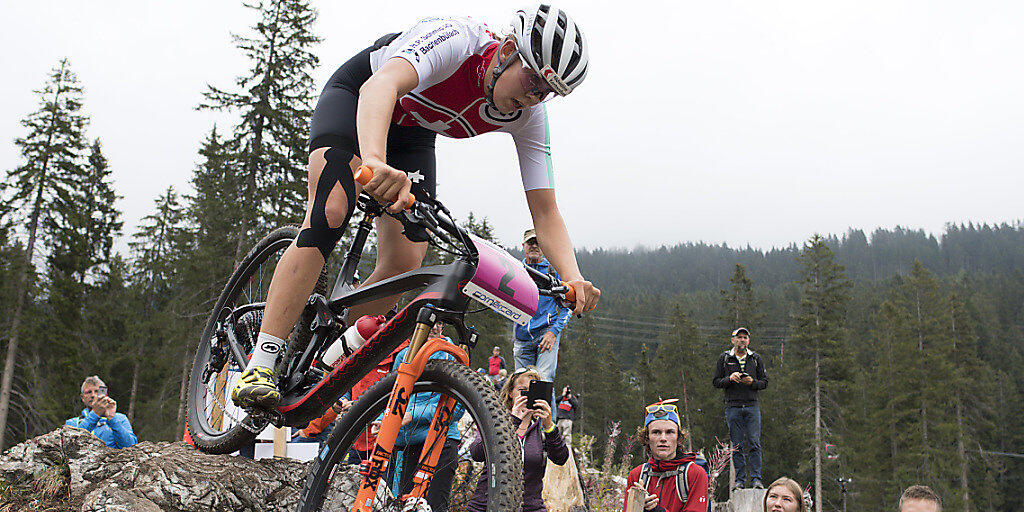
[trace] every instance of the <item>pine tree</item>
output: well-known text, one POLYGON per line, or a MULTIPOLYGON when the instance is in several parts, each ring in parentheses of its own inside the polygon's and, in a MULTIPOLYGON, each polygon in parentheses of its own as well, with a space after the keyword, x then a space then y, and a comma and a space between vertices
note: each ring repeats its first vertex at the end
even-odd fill
POLYGON ((666 395, 657 383, 653 367, 656 362, 654 355, 655 349, 650 348, 647 342, 641 342, 641 346, 634 371, 634 373, 638 381, 639 389, 642 400, 644 404, 649 404, 664 398, 670 398, 675 395, 666 395))
POLYGON ((948 447, 956 446, 955 367, 954 349, 955 336, 950 297, 941 284, 919 261, 915 261, 908 276, 893 287, 889 298, 882 306, 882 331, 890 338, 893 373, 878 375, 892 391, 892 395, 881 399, 893 416, 891 430, 893 480, 897 486, 920 482, 930 485, 942 496, 954 494, 948 476, 959 474, 958 458, 948 455, 948 447))
POLYGON ((201 160, 194 170, 191 182, 194 194, 186 198, 183 223, 185 230, 180 241, 169 235, 166 240, 173 246, 187 244, 188 255, 177 260, 175 264, 181 295, 177 304, 180 326, 187 333, 179 339, 175 352, 180 354, 178 418, 175 424, 183 428, 187 377, 195 350, 192 342, 200 337, 202 327, 218 295, 232 272, 234 263, 239 257, 236 252, 239 247, 238 238, 245 201, 239 201, 239 192, 242 188, 241 178, 232 167, 234 152, 231 141, 221 137, 215 125, 202 143, 199 153, 201 160))
POLYGON ((53 211, 44 221, 45 232, 50 233, 50 265, 66 275, 80 287, 85 285, 89 279, 101 275, 112 254, 114 237, 120 234, 121 226, 120 213, 114 205, 118 197, 113 189, 110 170, 98 138, 90 147, 86 162, 73 174, 74 188, 66 193, 57 195, 53 203, 53 211))
POLYGON ((731 288, 727 290, 721 290, 721 302, 722 312, 719 318, 730 330, 741 326, 756 330, 761 324, 764 318, 764 314, 761 310, 763 300, 756 295, 753 289, 753 282, 746 274, 746 268, 737 262, 734 268, 734 272, 730 278, 731 288))
POLYGON ((838 389, 847 378, 847 370, 850 366, 845 355, 847 351, 845 346, 846 336, 844 325, 850 285, 844 274, 844 268, 834 262, 834 255, 820 235, 815 235, 805 244, 800 259, 803 267, 801 283, 802 291, 799 311, 795 319, 793 343, 808 350, 813 364, 814 442, 815 506, 817 512, 821 512, 823 503, 822 490, 822 448, 826 438, 823 432, 822 403, 823 395, 838 389))
MULTIPOLYGON (((183 256, 179 242, 185 233, 183 209, 173 188, 169 187, 156 201, 154 213, 144 217, 130 245, 135 254, 132 278, 139 292, 138 302, 142 308, 141 321, 135 324, 134 336, 135 342, 129 406, 126 414, 133 422, 139 393, 139 378, 145 361, 153 362, 159 352, 171 353, 182 347, 173 347, 174 327, 179 323, 174 321, 174 301, 178 293, 175 273, 183 256), (162 347, 175 350, 158 350, 162 347)), ((178 329, 178 335, 188 335, 178 329)))
POLYGON ((245 6, 258 12, 261 20, 252 27, 254 34, 249 37, 234 35, 235 44, 252 61, 249 73, 236 79, 237 91, 230 91, 212 86, 204 93, 205 101, 198 108, 231 111, 241 117, 230 140, 233 156, 230 167, 241 187, 231 191, 242 205, 234 260, 240 260, 253 230, 272 228, 283 222, 295 222, 302 217, 305 208, 308 129, 315 93, 312 71, 319 61, 310 49, 320 40, 310 32, 317 15, 305 0, 262 0, 245 6))
POLYGON ((705 348, 699 328, 690 318, 678 301, 672 308, 667 320, 671 326, 668 333, 663 335, 655 355, 655 371, 657 386, 665 395, 681 399, 678 406, 683 418, 683 426, 687 431, 688 452, 697 447, 713 447, 715 426, 720 425, 723 414, 720 399, 715 394, 716 389, 711 386, 709 377, 715 355, 705 353, 705 348))
MULTIPOLYGON (((45 361, 46 374, 83 376, 109 371, 113 361, 122 357, 122 352, 109 349, 128 341, 122 336, 92 335, 108 321, 108 311, 99 312, 98 323, 85 321, 90 309, 96 306, 89 296, 100 279, 104 277, 112 256, 114 237, 119 234, 122 224, 114 203, 118 197, 113 190, 110 178, 111 173, 98 140, 90 146, 88 155, 73 172, 74 188, 56 197, 42 226, 48 241, 47 272, 48 287, 46 300, 48 325, 46 335, 51 338, 47 345, 45 361)), ((72 380, 56 380, 52 387, 56 397, 75 396, 78 384, 72 380)))
POLYGON ((14 140, 24 162, 20 167, 8 172, 5 181, 9 196, 4 207, 19 218, 27 220, 27 241, 25 245, 25 259, 16 279, 17 298, 11 322, 10 335, 0 391, 0 448, 4 443, 14 366, 17 355, 22 316, 27 300, 29 279, 35 268, 33 264, 41 225, 53 211, 52 207, 58 198, 72 197, 78 184, 77 177, 86 140, 84 134, 87 118, 80 112, 82 105, 82 89, 66 58, 51 73, 48 81, 42 89, 36 91, 40 99, 39 108, 20 123, 30 132, 26 136, 14 140))

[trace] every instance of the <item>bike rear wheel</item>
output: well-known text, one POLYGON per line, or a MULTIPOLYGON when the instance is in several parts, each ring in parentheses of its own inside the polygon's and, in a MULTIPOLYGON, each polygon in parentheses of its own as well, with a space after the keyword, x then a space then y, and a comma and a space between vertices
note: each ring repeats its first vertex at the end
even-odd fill
MULTIPOLYGON (((466 366, 453 361, 431 360, 414 386, 413 397, 421 393, 437 393, 454 399, 474 421, 482 439, 485 458, 483 465, 493 474, 486 481, 488 495, 487 510, 498 512, 522 510, 522 459, 521 446, 515 437, 510 415, 501 407, 492 384, 466 366)), ((352 469, 345 475, 337 473, 354 442, 386 409, 398 372, 391 372, 363 394, 336 424, 330 437, 311 467, 303 490, 300 512, 349 511, 363 479, 352 469)), ((402 511, 403 504, 390 493, 378 491, 373 511, 402 511)), ((439 462, 435 475, 446 469, 445 464, 460 463, 457 455, 453 461, 439 462)), ((449 499, 466 499, 471 492, 450 492, 449 499)), ((397 447, 388 464, 389 468, 399 468, 397 447)), ((398 498, 411 490, 399 487, 398 498)), ((389 485, 388 478, 383 477, 380 486, 389 485)), ((470 489, 477 485, 476 479, 469 482, 470 489)), ((456 509, 459 503, 446 503, 456 509)))
MULTIPOLYGON (((244 363, 236 361, 226 343, 218 337, 217 332, 226 316, 241 305, 265 302, 270 282, 279 259, 299 233, 296 226, 286 226, 273 231, 254 246, 234 271, 220 295, 204 329, 194 360, 187 389, 187 427, 195 446, 204 452, 216 454, 231 453, 252 442, 266 421, 255 421, 231 402, 230 396, 235 381, 244 368, 244 363)), ((235 333, 244 353, 251 351, 259 331, 262 315, 262 308, 244 313, 236 323, 235 333)), ((303 313, 287 344, 305 346, 311 335, 309 328, 310 317, 303 313)), ((318 277, 314 293, 325 293, 327 285, 326 267, 318 277)))

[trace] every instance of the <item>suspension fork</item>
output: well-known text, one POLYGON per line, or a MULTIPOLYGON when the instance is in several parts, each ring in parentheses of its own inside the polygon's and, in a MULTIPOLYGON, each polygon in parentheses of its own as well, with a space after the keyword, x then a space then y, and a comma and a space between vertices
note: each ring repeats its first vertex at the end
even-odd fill
MULTIPOLYGON (((398 375, 382 419, 380 429, 369 462, 369 467, 361 485, 352 508, 352 512, 371 512, 378 487, 387 469, 387 465, 394 451, 394 445, 412 394, 414 384, 420 377, 430 356, 437 351, 448 352, 463 364, 468 364, 469 358, 465 350, 438 339, 427 341, 427 335, 437 320, 437 314, 429 303, 418 311, 415 328, 406 354, 397 371, 398 375)), ((422 496, 427 489, 444 443, 437 444, 439 434, 441 442, 446 437, 455 405, 453 397, 441 396, 421 455, 419 466, 429 471, 418 471, 414 478, 415 486, 413 492, 406 496, 422 496)))

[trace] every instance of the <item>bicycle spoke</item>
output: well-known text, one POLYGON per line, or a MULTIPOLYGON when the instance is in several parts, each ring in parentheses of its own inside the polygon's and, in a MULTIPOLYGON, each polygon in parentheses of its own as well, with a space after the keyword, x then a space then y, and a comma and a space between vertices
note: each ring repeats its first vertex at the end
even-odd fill
MULTIPOLYGON (((422 471, 426 487, 423 498, 427 504, 433 502, 454 512, 463 510, 479 484, 483 467, 518 468, 520 460, 509 447, 498 449, 498 445, 504 442, 518 447, 510 430, 502 430, 503 434, 494 434, 495 422, 499 417, 504 425, 508 425, 505 413, 496 413, 488 407, 481 407, 479 398, 466 395, 466 390, 456 391, 437 384, 417 383, 416 389, 408 402, 413 419, 399 431, 395 449, 380 480, 377 495, 382 499, 375 499, 371 510, 399 511, 411 504, 401 499, 414 491, 416 475, 422 471), (455 423, 464 413, 475 422, 484 419, 490 424, 484 462, 470 462, 459 453, 463 443, 448 441, 449 428, 458 428, 455 423), (448 425, 438 425, 443 435, 433 436, 432 444, 427 442, 425 431, 432 428, 436 406, 449 398, 454 399, 455 409, 448 425), (429 463, 429 454, 432 449, 443 450, 432 472, 423 472, 425 459, 429 463), (508 441, 501 441, 503 435, 508 435, 508 441)), ((372 421, 379 420, 392 392, 395 377, 390 377, 366 393, 338 423, 322 459, 315 463, 307 483, 307 500, 311 500, 303 510, 351 510, 363 478, 359 475, 357 485, 352 485, 354 466, 340 472, 342 454, 337 452, 347 449, 372 421)), ((518 501, 509 501, 510 497, 521 498, 521 486, 519 491, 495 490, 500 497, 493 505, 500 503, 514 507, 518 501)), ((460 376, 473 375, 474 384, 470 387, 474 393, 488 384, 475 382, 475 374, 453 361, 447 368, 458 366, 460 376)), ((522 484, 507 482, 516 471, 510 472, 502 470, 501 484, 517 486, 522 484)), ((465 437, 476 435, 470 431, 461 434, 465 437)))

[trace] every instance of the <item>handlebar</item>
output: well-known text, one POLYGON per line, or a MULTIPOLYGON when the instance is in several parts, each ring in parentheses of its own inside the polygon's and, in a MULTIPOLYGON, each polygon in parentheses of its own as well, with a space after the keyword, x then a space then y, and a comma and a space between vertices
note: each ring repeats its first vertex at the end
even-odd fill
POLYGON ((575 290, 570 283, 556 279, 552 276, 541 272, 525 264, 524 266, 537 285, 541 295, 553 296, 563 300, 570 305, 575 304, 576 298, 575 290))
MULTIPOLYGON (((354 174, 354 179, 363 186, 367 185, 373 178, 373 171, 368 167, 364 165, 360 165, 354 174)), ((410 208, 415 204, 416 200, 415 196, 411 192, 410 194, 405 208, 410 208)))
MULTIPOLYGON (((477 256, 475 245, 471 243, 465 231, 454 223, 449 211, 439 202, 435 200, 417 201, 414 195, 410 193, 406 209, 396 214, 388 213, 406 224, 412 224, 426 230, 450 244, 454 244, 453 237, 465 247, 473 258, 477 256)), ((557 280, 528 266, 524 265, 537 285, 541 294, 555 297, 571 305, 575 303, 576 293, 572 285, 564 281, 557 280)), ((354 174, 354 180, 365 186, 373 178, 373 172, 369 167, 360 165, 354 174)), ((410 233, 407 227, 406 236, 415 241, 426 241, 426 239, 417 240, 414 233, 410 233)))

